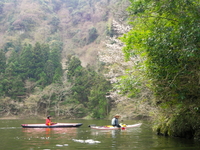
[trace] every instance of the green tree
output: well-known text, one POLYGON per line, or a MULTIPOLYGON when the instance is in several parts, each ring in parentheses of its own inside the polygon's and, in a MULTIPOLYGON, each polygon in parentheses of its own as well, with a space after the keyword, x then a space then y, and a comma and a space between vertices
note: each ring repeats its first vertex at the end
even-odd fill
POLYGON ((45 65, 44 69, 46 76, 47 74, 47 79, 48 83, 51 83, 52 82, 55 71, 55 67, 52 61, 50 60, 48 60, 45 65))
POLYGON ((34 76, 34 70, 33 70, 29 68, 33 68, 32 65, 33 65, 31 61, 30 61, 32 58, 33 53, 32 52, 32 45, 28 44, 25 44, 22 51, 20 55, 19 64, 20 64, 21 76, 23 79, 24 80, 28 78, 33 78, 34 76))
POLYGON ((2 49, 1 51, 0 49, 0 76, 2 72, 3 74, 5 72, 6 64, 6 59, 5 54, 2 49))
MULTIPOLYGON (((195 112, 191 106, 195 104, 199 109, 200 107, 198 97, 200 97, 199 86, 198 80, 199 80, 200 47, 199 42, 200 44, 200 23, 199 4, 198 0, 174 1, 169 1, 165 0, 161 1, 153 0, 130 0, 131 4, 128 10, 130 14, 130 23, 133 27, 132 30, 123 36, 122 40, 127 46, 123 49, 126 59, 128 59, 137 55, 143 58, 143 68, 147 68, 145 74, 149 79, 150 86, 156 96, 156 104, 158 104, 160 109, 160 115, 156 115, 156 120, 158 120, 159 132, 172 135, 181 136, 187 136, 187 129, 179 128, 179 119, 184 119, 178 115, 180 114, 184 114, 188 112, 193 112, 190 114, 199 118, 199 114, 195 112), (176 135, 175 130, 180 133, 176 135)), ((198 130, 191 127, 190 129, 191 136, 195 136, 193 130, 198 130)), ((198 122, 196 125, 199 126, 198 122)))
POLYGON ((8 91, 7 92, 8 96, 14 99, 19 99, 19 100, 21 99, 20 96, 24 96, 25 95, 25 91, 24 84, 22 80, 19 76, 12 78, 12 81, 11 79, 9 83, 6 84, 10 84, 10 87, 8 91))
POLYGON ((30 69, 34 70, 33 71, 33 78, 37 80, 39 80, 40 76, 39 78, 39 74, 43 71, 44 65, 44 59, 43 61, 44 56, 42 54, 42 48, 41 44, 37 42, 33 48, 31 61, 32 63, 32 65, 30 69))
POLYGON ((48 85, 49 84, 53 82, 59 81, 61 79, 62 73, 62 66, 60 62, 61 61, 60 52, 59 48, 54 47, 54 48, 50 50, 48 60, 46 62, 44 69, 47 76, 48 81, 48 85))
POLYGON ((98 36, 99 36, 97 32, 97 29, 93 27, 94 28, 89 29, 88 34, 88 43, 86 44, 89 44, 95 41, 98 36))
MULTIPOLYGON (((72 56, 69 60, 68 65, 67 71, 67 76, 72 85, 71 90, 72 94, 71 95, 71 99, 72 99, 76 102, 83 105, 90 113, 92 117, 97 118, 105 118, 108 113, 110 110, 110 104, 109 100, 106 99, 106 93, 110 91, 111 86, 109 82, 101 75, 93 70, 95 69, 90 66, 85 67, 87 68, 82 67, 81 64, 80 60, 77 58, 72 56)), ((84 112, 87 113, 87 111, 84 112)))
POLYGON ((16 64, 14 63, 10 63, 8 67, 7 67, 5 71, 5 75, 3 81, 1 82, 3 86, 3 90, 5 93, 5 95, 14 99, 15 99, 19 96, 21 96, 25 94, 25 91, 24 84, 21 78, 17 73, 15 69, 16 68, 17 68, 16 64))
POLYGON ((48 83, 47 79, 48 79, 47 75, 43 72, 42 71, 39 75, 40 79, 36 82, 44 88, 47 84, 48 83))
POLYGON ((60 66, 56 68, 55 73, 53 77, 53 83, 61 83, 62 81, 61 82, 62 72, 62 67, 60 64, 60 66))
POLYGON ((86 107, 87 107, 88 97, 92 80, 92 77, 91 79, 89 75, 88 77, 88 73, 86 69, 82 67, 77 67, 82 69, 76 69, 75 76, 74 75, 73 85, 71 89, 74 94, 74 99, 78 100, 78 102, 82 104, 86 107))
POLYGON ((89 100, 88 105, 89 109, 92 114, 92 117, 95 118, 105 118, 108 114, 110 110, 110 100, 106 98, 107 93, 108 93, 111 88, 111 86, 110 82, 106 81, 106 80, 103 76, 95 74, 97 75, 94 77, 95 83, 93 83, 91 89, 90 88, 90 93, 88 97, 89 100))
POLYGON ((60 67, 62 67, 59 65, 61 65, 60 61, 61 61, 60 49, 55 47, 53 47, 49 55, 49 61, 50 59, 53 63, 55 67, 55 68, 60 67))
POLYGON ((69 62, 67 70, 68 70, 67 75, 67 77, 69 81, 73 81, 73 77, 78 75, 78 71, 79 73, 81 68, 82 70, 81 61, 79 59, 73 56, 69 58, 69 62))
POLYGON ((50 56, 49 57, 51 49, 50 48, 48 44, 41 44, 41 48, 42 52, 41 50, 42 62, 43 64, 48 60, 50 56))

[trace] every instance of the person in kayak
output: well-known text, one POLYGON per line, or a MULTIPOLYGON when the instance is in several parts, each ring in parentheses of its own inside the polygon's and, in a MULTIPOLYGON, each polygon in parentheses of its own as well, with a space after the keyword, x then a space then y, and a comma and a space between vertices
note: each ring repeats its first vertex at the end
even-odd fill
POLYGON ((116 114, 113 119, 112 118, 111 125, 113 125, 115 127, 121 127, 118 121, 118 120, 120 117, 120 115, 118 114, 116 114))
POLYGON ((51 121, 50 117, 52 116, 47 116, 46 122, 46 126, 47 124, 48 126, 56 124, 57 123, 51 122, 51 121))

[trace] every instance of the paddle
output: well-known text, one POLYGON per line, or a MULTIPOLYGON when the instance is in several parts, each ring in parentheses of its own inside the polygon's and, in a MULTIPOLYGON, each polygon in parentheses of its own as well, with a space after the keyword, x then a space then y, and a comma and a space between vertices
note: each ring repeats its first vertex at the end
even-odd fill
POLYGON ((91 124, 93 125, 88 125, 88 127, 96 126, 96 124, 91 124))
POLYGON ((57 124, 56 122, 51 122, 49 125, 49 126, 57 124))

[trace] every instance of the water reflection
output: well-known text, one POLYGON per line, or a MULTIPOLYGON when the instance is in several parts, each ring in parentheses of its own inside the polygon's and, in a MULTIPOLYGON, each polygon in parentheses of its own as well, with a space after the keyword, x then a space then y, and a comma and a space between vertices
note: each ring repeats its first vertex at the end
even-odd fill
POLYGON ((137 135, 141 133, 141 128, 131 128, 133 129, 129 129, 121 130, 123 129, 115 130, 99 130, 91 129, 91 135, 95 135, 97 136, 102 135, 109 138, 111 137, 112 138, 117 138, 118 134, 120 136, 126 136, 130 134, 132 134, 137 135))
MULTIPOLYGON (((87 124, 107 124, 108 120, 67 120, 67 122, 82 122, 84 125, 79 128, 52 128, 48 129, 44 128, 21 128, 22 120, 10 120, 6 121, 4 120, 0 120, 0 131, 1 135, 0 139, 1 143, 0 146, 0 150, 39 150, 67 150, 65 149, 74 150, 78 150, 82 149, 87 150, 196 150, 200 149, 199 141, 168 137, 159 136, 152 132, 149 122, 143 122, 143 125, 139 128, 131 128, 124 130, 97 130, 88 128, 87 124)), ((41 120, 23 120, 23 122, 32 123, 32 122, 40 124, 41 120)), ((131 121, 127 121, 127 124, 132 124, 136 122, 131 121)))
POLYGON ((141 135, 143 131, 142 128, 128 128, 130 129, 120 130, 122 129, 116 130, 97 130, 93 129, 91 130, 91 134, 94 138, 94 136, 100 141, 104 141, 101 143, 103 143, 108 146, 112 149, 131 149, 135 149, 137 146, 137 149, 140 142, 141 141, 140 136, 141 135))
POLYGON ((73 136, 75 136, 77 133, 77 128, 22 128, 22 130, 26 135, 37 136, 46 135, 44 136, 49 137, 53 134, 55 135, 56 134, 67 134, 73 136))
POLYGON ((25 134, 24 137, 26 141, 26 145, 34 146, 48 146, 55 142, 56 141, 60 141, 60 143, 56 143, 56 145, 69 145, 65 143, 67 139, 70 140, 73 138, 75 138, 77 135, 77 128, 22 128, 22 132, 25 134), (63 143, 63 144, 59 144, 61 143, 63 143))

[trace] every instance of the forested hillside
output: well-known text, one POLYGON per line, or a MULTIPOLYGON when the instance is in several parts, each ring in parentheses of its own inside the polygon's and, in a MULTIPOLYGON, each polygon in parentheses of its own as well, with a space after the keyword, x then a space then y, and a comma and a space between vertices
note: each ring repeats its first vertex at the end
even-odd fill
POLYGON ((62 50, 63 64, 64 65, 66 58, 69 53, 76 54, 82 59, 82 63, 85 65, 96 62, 96 54, 97 50, 92 49, 96 45, 94 44, 99 44, 101 40, 105 38, 106 35, 111 34, 109 30, 112 23, 113 12, 116 11, 120 3, 124 3, 117 0, 72 0, 2 0, 0 3, 0 28, 1 26, 0 35, 1 33, 0 40, 1 48, 7 52, 13 49, 19 49, 21 44, 22 45, 25 43, 30 44, 34 44, 37 42, 43 43, 47 43, 51 46, 55 45, 61 47, 62 50))
MULTIPOLYGON (((4 0, 0 2, 0 32, 1 36, 0 45, 1 49, 0 54, 1 59, 0 90, 0 112, 1 116, 18 116, 22 117, 31 116, 45 116, 48 114, 63 118, 69 118, 84 117, 88 116, 94 118, 103 118, 107 117, 112 109, 121 97, 117 94, 112 98, 111 89, 112 89, 111 82, 112 77, 106 75, 109 69, 105 66, 105 62, 99 60, 99 51, 106 48, 105 44, 108 37, 123 35, 113 28, 113 21, 114 19, 121 23, 125 23, 127 16, 125 10, 129 2, 125 0, 124 1, 114 0, 16 0, 4 0)), ((128 113, 132 112, 131 104, 129 105, 130 111, 128 113)), ((120 60, 123 62, 123 55, 120 60)), ((127 113, 122 114, 128 117, 127 113)), ((120 76, 117 72, 115 76, 120 76)), ((134 113, 129 116, 134 116, 134 113)), ((124 96, 123 100, 127 98, 124 96)))

